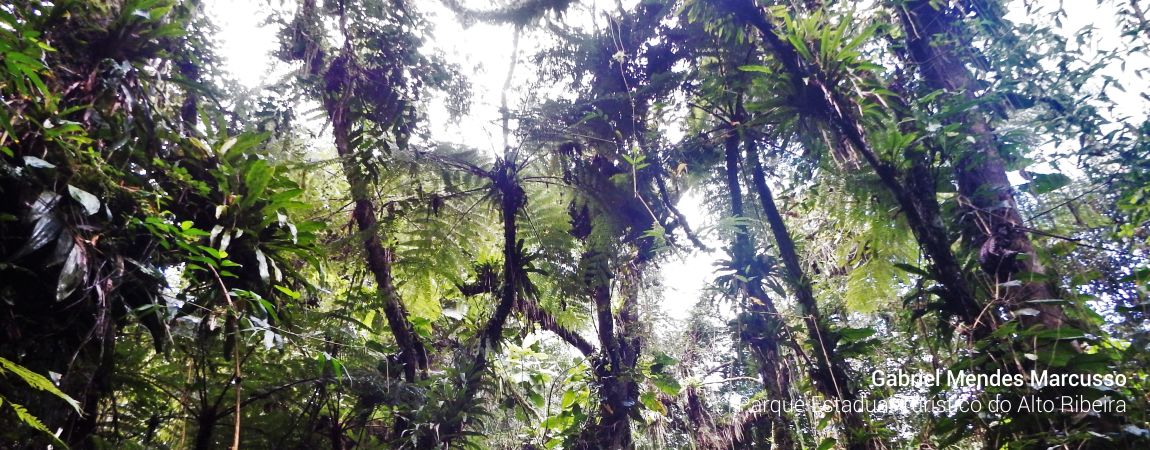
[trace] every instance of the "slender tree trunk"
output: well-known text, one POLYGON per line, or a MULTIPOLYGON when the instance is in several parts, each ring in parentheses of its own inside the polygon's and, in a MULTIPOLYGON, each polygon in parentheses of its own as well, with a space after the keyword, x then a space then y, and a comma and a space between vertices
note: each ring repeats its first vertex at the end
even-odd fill
POLYGON ((489 363, 489 352, 498 349, 507 319, 515 309, 526 310, 524 303, 528 300, 519 298, 518 291, 525 280, 519 279, 523 271, 522 257, 517 232, 517 215, 527 199, 518 179, 517 168, 508 151, 496 164, 490 175, 493 185, 500 193, 500 207, 503 223, 503 279, 499 291, 499 301, 491 317, 483 327, 471 366, 465 370, 461 393, 451 400, 451 406, 443 409, 446 416, 441 418, 440 429, 433 435, 422 435, 421 447, 451 446, 451 441, 460 437, 468 419, 462 412, 467 404, 474 401, 481 386, 480 380, 489 363))
MULTIPOLYGON (((1030 300, 1056 298, 1055 289, 1043 282, 1023 282, 1019 288, 1011 289, 1001 287, 1021 272, 1041 274, 1045 271, 1027 234, 1013 194, 1013 188, 1006 175, 1006 165, 997 148, 997 139, 985 115, 973 108, 949 118, 947 122, 962 124, 973 141, 954 163, 955 176, 961 196, 970 212, 963 224, 964 243, 978 256, 983 271, 990 277, 997 300, 1011 306, 1030 300)), ((965 64, 961 53, 955 46, 957 19, 951 12, 933 6, 929 0, 911 0, 897 10, 905 30, 910 55, 928 87, 934 90, 942 90, 970 104, 976 101, 977 82, 965 64)), ((1035 322, 1056 329, 1067 320, 1060 306, 1048 303, 1032 304, 1040 313, 1035 322)))
MULTIPOLYGON (((323 105, 331 123, 335 145, 354 205, 353 217, 362 236, 367 266, 377 284, 377 292, 383 302, 384 315, 398 346, 405 380, 411 382, 427 376, 428 364, 426 350, 407 319, 407 314, 396 291, 392 275, 393 252, 380 241, 375 205, 369 191, 366 176, 357 160, 351 139, 352 129, 357 119, 348 103, 354 95, 356 74, 355 53, 352 39, 347 39, 336 57, 325 63, 321 49, 309 49, 310 60, 304 61, 312 75, 321 75, 323 80, 323 105)), ((315 20, 318 16, 318 6, 314 0, 304 0, 300 6, 299 16, 315 20)), ((346 16, 341 6, 339 17, 339 28, 346 36, 348 32, 346 16)), ((319 42, 307 37, 314 45, 319 42)), ((385 117, 387 121, 395 117, 385 117)))
MULTIPOLYGON (((593 269, 595 280, 588 289, 594 307, 601 352, 592 359, 592 370, 596 378, 600 403, 597 419, 583 430, 576 445, 577 449, 627 449, 633 446, 630 419, 631 411, 638 402, 639 388, 634 375, 640 353, 638 306, 639 284, 642 271, 638 263, 632 262, 625 265, 618 277, 622 302, 618 315, 612 313, 611 288, 611 277, 605 276, 610 269, 604 267, 593 269)), ((603 257, 595 249, 583 254, 584 261, 592 261, 603 257)))
POLYGON ((622 303, 618 313, 614 318, 617 323, 613 337, 610 376, 602 380, 606 382, 604 396, 611 408, 603 419, 602 426, 603 432, 600 436, 600 448, 621 449, 633 447, 630 419, 630 413, 638 402, 639 388, 635 380, 635 372, 640 351, 638 305, 641 270, 636 262, 629 262, 620 271, 619 280, 622 303))
MULTIPOLYGON (((813 293, 811 280, 802 268, 794 242, 778 209, 766 179, 755 140, 749 134, 745 139, 746 160, 751 165, 752 177, 761 204, 785 267, 788 279, 794 291, 803 316, 809 339, 815 346, 813 351, 817 365, 814 378, 816 388, 827 397, 851 402, 858 398, 852 383, 847 364, 835 352, 837 343, 831 339, 832 335, 823 320, 813 293)), ((881 448, 881 444, 872 439, 865 421, 858 411, 848 409, 839 412, 848 440, 848 449, 860 449, 881 448)))
POLYGON ((341 157, 345 176, 349 184, 354 207, 353 216, 363 237, 363 243, 368 269, 372 273, 383 302, 384 315, 399 347, 405 380, 411 382, 416 380, 420 371, 425 377, 427 366, 426 354, 422 344, 407 320, 405 309, 398 299, 392 276, 392 250, 384 246, 378 235, 378 225, 375 206, 369 195, 364 175, 356 160, 352 147, 350 136, 353 119, 345 98, 351 93, 343 92, 348 88, 341 83, 329 83, 329 99, 325 105, 332 124, 337 153, 341 157))
MULTIPOLYGON (((484 338, 489 345, 498 344, 504 326, 517 301, 517 290, 521 287, 520 272, 523 270, 517 234, 517 213, 526 201, 525 194, 517 179, 517 168, 512 160, 499 160, 492 180, 500 194, 500 208, 503 221, 504 246, 503 251, 503 284, 500 293, 500 301, 495 310, 484 331, 484 338)), ((485 348, 479 350, 484 353, 485 348)))
MULTIPOLYGON (((353 217, 362 236, 367 265, 375 280, 378 294, 382 299, 384 316, 399 349, 398 358, 402 366, 403 379, 409 383, 427 377, 428 362, 425 348, 407 319, 407 314, 395 288, 392 276, 393 249, 384 246, 378 235, 378 224, 374 202, 369 197, 362 171, 355 160, 350 143, 350 111, 341 103, 328 111, 332 121, 337 151, 342 160, 345 176, 349 184, 354 204, 353 217)), ((392 429, 393 437, 398 438, 409 426, 406 418, 396 415, 392 429)))
MULTIPOLYGON (((325 107, 332 125, 335 144, 354 205, 353 216, 361 235, 367 266, 373 277, 381 300, 386 321, 399 349, 399 357, 405 382, 414 382, 421 378, 426 378, 428 365, 425 348, 408 321, 406 312, 395 289, 392 274, 393 253, 391 249, 384 246, 378 234, 378 223, 374 201, 370 197, 365 176, 355 157, 351 141, 351 132, 354 120, 347 102, 351 94, 346 71, 351 51, 345 47, 344 53, 328 66, 325 107)), ((405 418, 397 416, 393 428, 393 435, 397 437, 409 427, 405 418)))
POLYGON ((611 313, 611 292, 609 286, 596 286, 593 293, 599 327, 600 340, 603 351, 593 368, 599 387, 600 407, 598 411, 598 423, 585 430, 583 435, 591 437, 582 439, 588 449, 592 448, 613 450, 630 448, 632 440, 628 413, 630 408, 626 404, 630 384, 635 384, 620 376, 628 368, 624 358, 623 346, 617 339, 614 330, 614 319, 611 313))
POLYGON ((508 70, 501 93, 501 115, 504 156, 497 160, 490 176, 493 185, 500 194, 500 210, 503 223, 503 280, 499 301, 493 314, 483 330, 472 373, 476 377, 486 367, 488 348, 499 345, 506 321, 517 304, 517 294, 522 282, 519 278, 522 267, 517 231, 517 219, 519 210, 526 204, 526 195, 518 180, 518 167, 515 153, 512 149, 510 141, 510 114, 507 104, 507 92, 510 88, 518 58, 518 44, 520 35, 518 29, 513 36, 512 55, 508 70))
MULTIPOLYGON (((944 299, 946 314, 956 315, 969 324, 977 323, 982 310, 972 287, 963 275, 962 266, 950 247, 950 241, 940 216, 937 198, 925 196, 912 189, 915 185, 904 185, 900 171, 895 167, 881 160, 868 143, 862 123, 850 114, 859 109, 858 105, 825 84, 820 73, 806 65, 793 46, 776 35, 774 28, 752 0, 722 0, 723 5, 732 13, 753 25, 791 79, 795 87, 812 104, 806 105, 818 111, 820 116, 853 147, 857 150, 897 201, 925 255, 930 259, 929 271, 932 277, 941 284, 942 290, 939 294, 944 299)), ((910 177, 925 175, 921 171, 910 177)), ((973 324, 976 329, 983 327, 973 324)))
MULTIPOLYGON (((750 299, 748 310, 749 319, 742 334, 751 346, 759 363, 759 369, 769 400, 782 403, 788 400, 789 378, 780 353, 779 336, 784 332, 785 326, 772 301, 766 294, 761 284, 761 270, 752 270, 756 264, 749 232, 744 224, 737 227, 731 252, 736 274, 744 280, 741 287, 750 299)), ((745 217, 739 175, 739 151, 740 137, 737 129, 730 127, 726 130, 729 134, 725 141, 725 171, 732 211, 732 217, 739 218, 745 217)), ((790 420, 782 412, 770 416, 776 447, 782 449, 795 449, 790 420)))
MULTIPOLYGON (((592 303, 600 351, 591 358, 591 370, 596 382, 599 405, 592 418, 580 433, 574 448, 581 450, 604 449, 628 449, 633 447, 633 442, 630 416, 638 403, 639 387, 635 377, 641 349, 641 325, 638 311, 643 269, 648 256, 640 249, 639 254, 616 268, 609 262, 611 246, 598 244, 588 239, 591 230, 587 229, 582 233, 574 230, 572 234, 589 246, 580 258, 579 270, 586 285, 586 292, 592 303), (612 292, 618 292, 621 302, 617 314, 612 309, 612 292), (617 289, 612 289, 613 279, 617 289)), ((573 220, 592 222, 592 217, 582 216, 572 209, 573 220)), ((622 234, 617 230, 612 230, 610 234, 622 234)), ((599 226, 611 226, 599 221, 599 226)))

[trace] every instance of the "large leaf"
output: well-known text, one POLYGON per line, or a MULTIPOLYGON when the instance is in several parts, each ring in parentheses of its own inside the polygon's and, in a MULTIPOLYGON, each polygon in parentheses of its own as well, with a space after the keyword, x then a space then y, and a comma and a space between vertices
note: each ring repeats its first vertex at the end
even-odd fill
POLYGON ((867 327, 862 328, 843 328, 837 331, 840 337, 843 341, 857 341, 868 338, 877 333, 875 329, 867 327))
POLYGON ((87 261, 85 256, 86 252, 83 245, 75 244, 70 251, 59 276, 57 287, 56 297, 57 301, 61 301, 71 295, 79 284, 84 280, 87 274, 87 261))
POLYGON ((27 221, 35 221, 49 214, 54 208, 61 197, 60 195, 53 191, 46 190, 41 192, 37 199, 33 203, 27 217, 27 221))
POLYGON ((37 220, 34 226, 30 237, 20 249, 10 259, 16 259, 35 251, 54 241, 60 234, 63 228, 61 222, 53 215, 44 215, 37 220))
POLYGON ((93 215, 99 211, 101 204, 100 200, 95 195, 71 185, 68 186, 70 196, 81 204, 87 215, 93 215))
POLYGON ((759 65, 744 65, 739 67, 739 71, 750 72, 767 73, 769 74, 777 72, 769 67, 759 65))

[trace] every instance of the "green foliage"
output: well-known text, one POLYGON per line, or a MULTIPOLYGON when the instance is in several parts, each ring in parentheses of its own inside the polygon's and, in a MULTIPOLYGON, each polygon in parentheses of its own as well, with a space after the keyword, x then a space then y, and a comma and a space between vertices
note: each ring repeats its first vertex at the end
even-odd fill
POLYGON ((216 31, 194 0, 64 1, 13 1, 0 11, 0 334, 0 447, 66 446, 89 448, 908 448, 945 446, 1003 448, 1139 448, 1150 438, 1146 391, 1150 200, 1147 120, 1114 112, 1131 81, 1111 70, 1145 53, 1145 23, 1135 6, 1123 5, 1115 19, 1123 34, 1115 49, 1089 54, 1091 31, 1068 33, 1040 14, 1002 16, 1015 5, 999 2, 802 2, 767 6, 751 0, 638 2, 592 16, 574 1, 527 1, 480 12, 447 1, 462 23, 513 24, 534 54, 517 60, 538 70, 529 83, 513 70, 505 95, 522 101, 501 111, 508 140, 500 157, 442 140, 429 111, 446 110, 453 121, 493 119, 469 116, 470 84, 444 54, 431 10, 416 2, 300 1, 290 17, 269 13, 281 28, 277 56, 299 69, 268 88, 250 92, 229 82, 211 48, 216 31), (860 415, 751 412, 768 400, 819 402, 839 398, 1014 399, 1068 394, 1126 404, 1125 413, 884 411, 860 415), (1132 380, 1122 387, 873 386, 867 374, 890 370, 1123 374, 1132 380), (729 244, 685 321, 666 316, 681 293, 652 282, 673 251, 698 260, 716 238, 729 244), (936 18, 931 42, 955 85, 932 84, 932 60, 921 62, 913 13, 936 18), (968 283, 979 324, 950 308, 945 299, 954 283, 968 283), (766 211, 752 158, 758 158, 785 228, 766 211), (1007 206, 1023 220, 1005 231, 985 218, 1007 206), (1005 195, 1001 205, 978 206, 979 192, 1005 195), (944 274, 936 264, 949 253, 956 260, 944 274), (334 133, 313 133, 319 116, 334 133), (795 247, 784 252, 781 228, 795 247))
MULTIPOLYGON (((80 413, 81 409, 78 402, 58 389, 51 381, 44 377, 4 358, 0 358, 0 376, 13 375, 34 389, 46 392, 66 402, 75 412, 80 413)), ((58 444, 67 448, 66 444, 61 441, 36 417, 30 413, 22 406, 10 400, 0 393, 0 407, 10 408, 25 425, 49 436, 58 444)))

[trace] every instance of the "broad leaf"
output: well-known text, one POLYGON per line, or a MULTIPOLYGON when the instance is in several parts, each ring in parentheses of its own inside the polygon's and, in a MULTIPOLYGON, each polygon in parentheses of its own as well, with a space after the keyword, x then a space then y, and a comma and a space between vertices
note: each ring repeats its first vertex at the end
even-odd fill
POLYGON ((87 215, 92 215, 96 213, 100 210, 101 202, 95 195, 71 185, 68 185, 69 193, 73 199, 74 199, 82 205, 87 215))

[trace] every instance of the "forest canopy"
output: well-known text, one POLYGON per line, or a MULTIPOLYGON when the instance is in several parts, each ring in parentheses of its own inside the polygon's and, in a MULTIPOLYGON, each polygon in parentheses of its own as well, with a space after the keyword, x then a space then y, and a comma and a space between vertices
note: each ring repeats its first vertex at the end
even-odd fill
POLYGON ((493 0, 250 0, 241 4, 200 0, 13 0, 0 5, 0 397, 0 448, 149 449, 925 449, 1150 449, 1150 115, 1147 5, 1137 0, 1101 0, 1077 4, 1036 0, 493 0), (220 56, 250 42, 224 42, 220 36, 259 28, 271 32, 265 59, 239 62, 220 56), (476 28, 492 31, 466 56, 450 46, 476 28), (222 30, 217 11, 235 8, 222 30), (234 70, 268 66, 258 75, 234 70))

